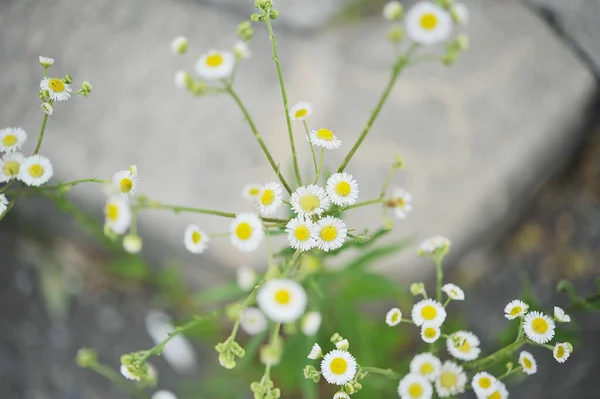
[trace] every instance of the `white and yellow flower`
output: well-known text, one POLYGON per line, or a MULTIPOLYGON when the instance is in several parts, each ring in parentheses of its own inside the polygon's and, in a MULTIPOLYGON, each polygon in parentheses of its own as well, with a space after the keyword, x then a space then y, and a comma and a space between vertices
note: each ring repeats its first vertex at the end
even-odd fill
POLYGON ((514 300, 507 304, 504 310, 505 316, 507 319, 512 320, 516 318, 524 315, 527 313, 529 306, 521 300, 514 300))
POLYGON ((447 40, 452 32, 453 22, 450 14, 440 7, 430 2, 420 2, 415 5, 406 13, 405 20, 405 28, 407 36, 415 42, 424 45, 433 45, 447 40))
POLYGON ((333 150, 337 149, 342 145, 341 140, 337 138, 330 129, 320 128, 309 133, 307 137, 307 141, 318 147, 324 148, 329 150, 333 150))
POLYGON ((529 375, 534 375, 537 371, 537 363, 535 359, 531 353, 526 351, 522 351, 519 356, 519 361, 518 361, 522 368, 523 372, 529 375))
POLYGON ((448 352, 454 357, 461 360, 468 361, 474 360, 478 358, 482 350, 479 348, 480 342, 479 338, 473 333, 466 331, 456 331, 447 338, 446 344, 448 352))
POLYGON ((243 188, 242 193, 244 199, 255 202, 258 201, 260 194, 261 194, 262 186, 258 184, 248 184, 243 188))
POLYGON ((402 313, 400 309, 398 308, 392 308, 387 312, 385 320, 387 325, 390 326, 394 326, 398 325, 401 321, 402 317, 402 313))
POLYGON ((329 200, 323 188, 316 185, 312 185, 302 186, 296 189, 292 195, 290 201, 293 211, 298 214, 306 217, 314 215, 320 215, 330 204, 329 200))
POLYGON ((176 395, 169 391, 163 390, 159 390, 152 395, 151 399, 177 399, 176 395))
POLYGON ((119 193, 126 199, 132 198, 135 194, 138 186, 138 180, 137 175, 135 175, 128 169, 126 170, 122 170, 114 174, 112 181, 113 187, 115 192, 119 193))
POLYGON ((9 152, 4 155, 0 160, 0 182, 7 182, 13 179, 18 177, 21 165, 23 164, 26 159, 24 155, 19 152, 9 152))
POLYGON ((233 49, 234 54, 240 59, 247 59, 251 56, 251 52, 246 42, 242 41, 237 41, 234 46, 233 49))
POLYGON ((394 209, 394 213, 398 219, 405 219, 408 213, 412 211, 412 195, 404 189, 396 188, 393 194, 386 202, 387 207, 394 209))
POLYGON ((259 209, 260 213, 264 216, 272 214, 281 206, 283 202, 282 187, 279 183, 275 182, 269 182, 262 187, 260 192, 258 196, 258 201, 256 205, 259 209))
POLYGON ((449 283, 444 285, 443 284, 442 290, 450 299, 455 300, 464 300, 465 296, 464 292, 461 288, 454 284, 449 283))
POLYGON ((467 376, 462 367, 451 361, 445 361, 440 368, 439 372, 435 379, 436 390, 439 397, 445 397, 454 396, 464 392, 467 381, 467 376))
POLYGON ((53 113, 54 109, 53 105, 49 102, 43 102, 41 105, 42 111, 43 109, 44 114, 51 116, 53 113))
POLYGON ((345 172, 341 173, 335 173, 327 180, 326 191, 329 198, 334 204, 341 206, 352 205, 356 203, 358 197, 359 191, 357 182, 354 180, 352 175, 345 172))
POLYGON ((171 50, 173 54, 178 55, 185 54, 187 51, 189 47, 189 43, 188 39, 184 36, 177 36, 172 40, 171 45, 171 50))
POLYGON ((70 99, 72 90, 69 84, 66 83, 61 79, 55 77, 53 78, 44 77, 40 83, 40 89, 48 91, 50 99, 61 102, 62 101, 66 101, 70 99))
POLYGON ((341 219, 331 216, 326 216, 318 221, 316 225, 316 246, 320 249, 326 252, 340 248, 343 244, 347 234, 347 228, 345 223, 341 219))
POLYGON ((137 376, 130 372, 128 368, 124 365, 122 364, 120 367, 120 371, 123 376, 124 377, 129 380, 136 381, 140 381, 141 379, 141 377, 137 376))
POLYGON ((231 243, 242 252, 250 252, 257 249, 265 235, 262 223, 259 217, 253 213, 243 213, 238 215, 237 215, 230 225, 231 243))
POLYGON ((542 344, 549 342, 554 337, 555 323, 551 318, 537 311, 531 311, 524 316, 523 328, 527 337, 531 340, 537 343, 542 344))
POLYGON ((486 398, 495 392, 497 388, 497 379, 489 373, 485 372, 479 372, 473 376, 472 382, 471 384, 474 390, 478 397, 482 397, 486 398))
POLYGON ((209 235, 200 229, 195 225, 189 225, 186 229, 184 233, 184 240, 183 240, 185 248, 190 252, 196 254, 200 254, 204 252, 210 239, 209 235))
POLYGON ((53 65, 55 61, 53 58, 43 56, 39 56, 39 63, 45 68, 47 68, 53 65))
POLYGON ((440 331, 439 325, 428 322, 424 322, 421 327, 421 337, 424 342, 429 343, 433 343, 438 340, 441 334, 441 329, 440 331))
POLYGON ((344 385, 349 382, 355 377, 357 369, 357 363, 354 357, 349 352, 336 349, 326 354, 321 363, 321 372, 326 381, 331 384, 338 385, 344 385))
POLYGON ((290 247, 302 251, 306 251, 314 248, 317 244, 317 226, 308 218, 303 217, 302 215, 298 215, 297 217, 290 220, 286 226, 287 239, 290 247))
POLYGON ((432 398, 433 388, 430 382, 426 378, 419 374, 411 373, 405 376, 399 383, 397 391, 401 399, 428 399, 432 398))
POLYGON ((53 168, 51 162, 47 157, 37 154, 35 154, 26 158, 21 164, 19 170, 18 179, 28 186, 33 186, 37 187, 48 182, 53 175, 53 168))
POLYGON ((233 53, 216 51, 217 50, 212 50, 201 56, 195 65, 195 72, 202 78, 208 80, 219 80, 228 77, 233 71, 235 64, 235 57, 233 53))
POLYGON ((240 326, 247 334, 251 335, 255 335, 260 333, 266 330, 268 322, 265 316, 258 308, 252 307, 247 307, 242 311, 241 316, 240 326))
POLYGON ((483 397, 486 399, 507 399, 509 395, 505 385, 502 381, 498 380, 497 379, 495 389, 490 395, 483 397))
POLYGON ((8 208, 9 202, 5 194, 0 194, 0 216, 4 214, 8 208))
POLYGON ((451 242, 448 238, 441 236, 434 236, 423 241, 419 248, 419 255, 424 256, 429 256, 434 255, 437 253, 445 253, 449 250, 451 246, 451 242))
POLYGON ((554 348, 553 351, 553 355, 556 360, 560 363, 564 363, 569 357, 571 353, 572 349, 572 346, 568 343, 556 343, 554 348))
POLYGON ((254 288, 256 283, 256 273, 251 267, 247 266, 241 266, 236 270, 237 282, 238 286, 244 291, 248 291, 254 288))
POLYGON ((426 321, 434 325, 441 326, 446 318, 446 312, 442 304, 430 298, 428 299, 424 299, 414 305, 412 309, 411 316, 414 324, 421 327, 426 321))
POLYGON ((22 128, 18 127, 7 127, 9 128, 0 129, 0 152, 10 152, 20 150, 23 145, 27 139, 27 134, 22 128))
POLYGON ((413 373, 419 374, 424 377, 430 381, 434 381, 441 367, 441 361, 437 357, 430 353, 427 352, 416 355, 412 360, 410 364, 410 372, 413 373))
POLYGON ((106 225, 115 233, 120 235, 125 233, 130 226, 132 219, 132 212, 128 201, 120 196, 110 196, 107 200, 104 210, 106 225))
POLYGON ((322 320, 322 316, 320 312, 315 311, 311 311, 306 313, 303 317, 301 323, 301 329, 303 333, 308 336, 312 336, 316 335, 321 325, 322 320))
POLYGON ((311 349, 311 350, 308 356, 307 357, 312 360, 315 360, 320 358, 324 356, 323 355, 321 347, 316 343, 315 343, 311 349))
POLYGON ((257 295, 257 302, 259 307, 265 314, 270 319, 276 322, 287 323, 294 322, 300 318, 306 309, 307 301, 307 296, 303 287, 298 283, 292 280, 286 279, 270 279, 260 289, 257 295))
POLYGON ((289 111, 289 115, 292 120, 304 120, 308 118, 312 113, 313 109, 311 104, 307 102, 300 102, 293 106, 289 111))
POLYGON ((565 312, 561 307, 555 306, 554 309, 554 318, 556 321, 565 323, 571 321, 571 317, 567 314, 565 312))

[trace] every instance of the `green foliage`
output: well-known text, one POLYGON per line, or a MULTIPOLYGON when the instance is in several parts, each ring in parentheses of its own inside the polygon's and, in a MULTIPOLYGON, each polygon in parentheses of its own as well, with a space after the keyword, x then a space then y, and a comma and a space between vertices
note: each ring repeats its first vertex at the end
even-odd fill
POLYGON ((586 310, 589 311, 596 311, 600 310, 600 277, 595 279, 595 292, 587 297, 583 297, 578 294, 573 284, 566 280, 561 280, 557 286, 557 291, 565 293, 568 297, 570 304, 566 311, 570 312, 574 312, 586 310))

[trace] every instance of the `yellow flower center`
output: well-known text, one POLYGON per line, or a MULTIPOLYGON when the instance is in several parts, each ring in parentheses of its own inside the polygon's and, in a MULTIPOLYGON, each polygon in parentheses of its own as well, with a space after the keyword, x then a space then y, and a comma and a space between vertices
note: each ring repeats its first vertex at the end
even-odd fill
POLYGON ((502 399, 502 397, 499 391, 495 391, 494 393, 489 396, 488 395, 488 399, 502 399))
POLYGON ((202 237, 200 233, 198 231, 194 231, 192 234, 192 241, 194 244, 198 244, 200 241, 202 237))
POLYGON ((561 358, 565 355, 565 348, 563 346, 559 346, 557 349, 556 353, 556 357, 560 359, 561 358))
POLYGON ((492 382, 490 378, 486 377, 483 377, 479 379, 478 383, 480 387, 484 389, 488 389, 492 384, 492 382))
POLYGON ((426 375, 430 374, 434 372, 434 366, 430 363, 423 363, 420 368, 420 373, 424 375, 426 375))
POLYGON ((17 143, 18 139, 15 135, 9 134, 2 139, 2 144, 7 147, 11 147, 17 143))
POLYGON ((41 165, 37 164, 34 164, 30 166, 28 170, 29 175, 34 178, 38 178, 44 174, 44 169, 41 165))
POLYGON ((261 204, 265 206, 271 205, 274 201, 275 199, 275 195, 274 191, 270 189, 266 189, 263 193, 260 200, 261 204))
POLYGON ((206 60, 206 65, 210 67, 216 67, 220 66, 223 62, 224 60, 221 54, 215 53, 217 54, 212 54, 207 57, 206 60))
POLYGON ((274 297, 276 302, 282 305, 285 305, 289 303, 291 299, 291 296, 288 290, 284 289, 281 289, 276 292, 274 297))
POLYGON ((409 386, 408 393, 412 398, 419 398, 423 395, 424 391, 423 387, 419 384, 418 383, 414 383, 409 386))
POLYGON ((532 364, 533 365, 530 359, 527 358, 523 358, 523 364, 526 369, 528 369, 532 368, 532 364))
POLYGON ((317 130, 316 135, 317 138, 327 141, 331 141, 334 139, 334 135, 332 131, 328 129, 322 128, 317 130))
POLYGON ((118 219, 119 215, 119 209, 117 205, 112 203, 107 205, 106 210, 106 215, 108 219, 112 221, 116 221, 118 219))
POLYGON ((304 195, 304 196, 300 198, 299 204, 303 211, 307 212, 311 212, 318 208, 320 205, 320 201, 318 197, 314 195, 310 194, 308 195, 304 195))
POLYGON ((333 374, 339 375, 343 375, 346 371, 348 367, 347 361, 343 358, 337 357, 332 360, 330 364, 330 369, 333 374))
POLYGON ((425 337, 430 339, 434 338, 437 334, 437 330, 436 329, 432 327, 429 327, 425 329, 423 333, 425 337))
POLYGON ((393 314, 391 318, 392 323, 396 323, 399 319, 399 312, 398 314, 397 312, 393 314))
POLYGON ((311 235, 309 228, 305 225, 301 225, 296 228, 294 232, 295 238, 299 241, 305 241, 309 239, 311 235))
POLYGON ((16 176, 18 173, 20 169, 20 164, 16 161, 8 161, 4 164, 3 169, 3 173, 7 176, 16 176))
POLYGON ((532 324, 532 328, 535 332, 539 334, 543 334, 548 330, 549 326, 546 320, 542 318, 537 318, 533 320, 532 324))
POLYGON ((247 240, 251 237, 252 233, 252 228, 249 223, 245 222, 241 222, 236 228, 235 232, 238 238, 242 240, 247 240))
POLYGON ((458 346, 457 349, 462 352, 464 353, 468 353, 470 351, 471 347, 468 341, 467 342, 466 338, 462 344, 463 345, 458 346))
POLYGON ((511 309, 510 314, 512 316, 516 316, 522 313, 522 307, 520 306, 516 306, 511 309))
POLYGON ((258 188, 252 188, 249 190, 249 194, 252 196, 256 196, 260 194, 260 189, 258 188))
POLYGON ((120 189, 121 193, 127 193, 131 190, 133 186, 133 182, 131 179, 127 178, 123 178, 120 182, 120 189))
POLYGON ((423 15, 422 15, 420 20, 420 24, 423 29, 427 30, 431 30, 435 29, 438 24, 438 19, 436 15, 432 13, 427 13, 423 15))
POLYGON ((298 110, 294 113, 295 118, 299 118, 303 117, 307 115, 308 111, 308 110, 303 108, 298 110))
POLYGON ((335 189, 336 194, 340 196, 344 197, 348 196, 351 192, 351 185, 346 181, 341 181, 336 184, 335 189))
POLYGON ((444 388, 449 389, 450 389, 456 386, 457 380, 457 375, 453 372, 445 372, 441 374, 440 380, 441 384, 444 388))
POLYGON ((333 226, 329 225, 331 226, 326 226, 321 229, 320 236, 323 240, 329 242, 334 240, 337 236, 337 228, 333 226))
POLYGON ((428 306, 423 307, 421 311, 421 316, 426 320, 433 320, 437 315, 437 311, 435 307, 431 305, 426 305, 428 306))
POLYGON ((65 89, 65 85, 63 81, 57 78, 52 78, 48 83, 49 89, 57 93, 63 92, 65 89))

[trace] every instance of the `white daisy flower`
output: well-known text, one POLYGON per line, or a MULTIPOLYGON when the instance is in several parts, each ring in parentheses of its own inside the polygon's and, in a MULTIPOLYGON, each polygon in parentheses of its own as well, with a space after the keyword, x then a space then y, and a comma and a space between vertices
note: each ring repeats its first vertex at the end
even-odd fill
POLYGON ((0 152, 10 152, 20 150, 23 145, 27 139, 27 134, 22 128, 18 127, 7 127, 9 128, 0 129, 0 152))
POLYGON ((132 214, 129 202, 119 196, 110 196, 107 201, 104 209, 105 217, 105 223, 113 232, 120 235, 125 233, 130 226, 132 219, 132 214))
POLYGON ((210 239, 209 235, 203 231, 199 229, 199 227, 195 225, 188 225, 184 233, 184 240, 183 240, 185 248, 190 252, 196 254, 200 254, 204 252, 210 239))
POLYGON ((120 371, 121 373, 126 379, 136 381, 140 381, 141 378, 132 374, 126 366, 122 364, 120 368, 120 371))
POLYGON ((414 305, 412 309, 411 315, 414 325, 420 326, 427 322, 438 326, 442 325, 446 318, 446 312, 442 304, 432 299, 424 299, 414 305))
POLYGON ((33 186, 37 187, 48 182, 53 175, 53 168, 51 162, 47 157, 37 154, 35 154, 25 159, 20 166, 19 170, 18 179, 20 180, 28 186, 33 186))
POLYGON ((521 300, 514 300, 507 304, 504 310, 505 316, 507 319, 512 320, 516 318, 524 315, 527 313, 529 306, 521 300))
POLYGON ((351 175, 345 172, 341 173, 335 173, 327 180, 326 191, 332 203, 341 206, 356 204, 359 192, 358 185, 351 175))
POLYGON ((479 348, 480 342, 479 338, 473 333, 466 331, 457 331, 450 335, 446 342, 448 352, 454 357, 461 360, 468 361, 474 360, 478 358, 482 350, 479 348))
POLYGON ((486 399, 507 399, 509 395, 505 385, 502 381, 498 380, 497 379, 495 390, 491 394, 486 397, 486 399))
POLYGON ((316 335, 321 325, 322 320, 322 316, 320 312, 312 311, 305 314, 302 319, 301 324, 301 329, 303 333, 308 336, 312 336, 316 335))
POLYGON ((397 20, 401 17, 403 12, 403 8, 401 4, 397 1, 390 1, 384 6, 383 13, 383 18, 389 21, 393 21, 397 20))
POLYGON ((562 308, 555 306, 554 309, 554 319, 559 322, 569 322, 571 321, 571 317, 567 314, 565 312, 562 308))
POLYGON ((540 312, 533 311, 526 314, 524 318, 523 328, 528 338, 536 343, 543 344, 549 342, 554 336, 555 324, 553 320, 549 317, 540 312))
POLYGON ((397 391, 401 399, 428 399, 432 398, 433 390, 431 383, 425 378, 419 374, 411 373, 405 376, 399 383, 397 391))
POLYGON ((338 350, 336 349, 326 354, 321 363, 321 372, 326 381, 331 384, 338 385, 344 385, 349 382, 355 377, 357 369, 357 363, 354 357, 347 351, 338 350))
POLYGON ((469 20, 469 11, 467 7, 464 3, 460 3, 456 2, 453 6, 454 11, 459 20, 459 24, 464 26, 468 24, 469 20))
POLYGON ((323 355, 321 347, 316 343, 315 343, 311 349, 311 350, 308 356, 307 357, 312 360, 315 360, 320 358, 324 356, 323 355))
POLYGON ((159 390, 152 395, 151 399, 177 399, 176 395, 169 391, 163 390, 159 390))
POLYGON ((138 180, 137 175, 135 175, 129 170, 123 170, 114 174, 112 181, 113 186, 116 192, 120 193, 125 199, 131 198, 135 195, 138 185, 138 180))
POLYGON ((393 193, 393 194, 386 202, 386 206, 389 208, 393 208, 395 214, 397 218, 401 219, 405 219, 408 213, 412 211, 412 195, 404 189, 396 188, 393 193))
POLYGON ((266 315, 270 319, 276 322, 287 323, 294 322, 300 318, 306 309, 307 301, 307 296, 303 287, 298 283, 294 281, 286 279, 273 279, 267 281, 260 289, 257 295, 257 302, 259 307, 266 315))
POLYGON ((26 159, 24 155, 19 152, 9 152, 4 155, 0 160, 0 182, 7 182, 13 179, 18 177, 21 165, 23 164, 26 159))
POLYGON ((142 248, 143 244, 143 242, 141 238, 137 235, 132 234, 128 234, 123 238, 123 242, 122 242, 124 250, 129 253, 132 254, 136 254, 140 252, 142 248))
POLYGON ((175 86, 180 89, 186 89, 190 87, 192 83, 192 78, 191 76, 188 72, 181 70, 175 72, 174 79, 175 86))
POLYGON ((432 255, 439 252, 447 252, 451 246, 451 241, 447 238, 440 236, 434 236, 423 241, 419 248, 419 253, 421 256, 428 255, 432 255))
POLYGON ((339 391, 334 394, 333 399, 350 399, 350 397, 346 392, 342 391, 339 391))
POLYGON ((287 239, 290 247, 303 251, 309 250, 315 247, 317 243, 317 237, 316 239, 317 232, 315 224, 308 218, 304 218, 301 214, 295 218, 290 220, 286 225, 287 239))
POLYGON ((261 189, 261 191, 258 197, 258 201, 256 205, 259 209, 261 214, 265 216, 272 214, 281 206, 283 202, 282 187, 279 183, 275 182, 271 182, 264 185, 261 189))
POLYGON ((464 300, 465 296, 464 292, 461 288, 454 284, 449 283, 444 285, 443 284, 442 290, 447 296, 453 300, 464 300))
POLYGON ((47 68, 53 65, 55 61, 54 59, 49 57, 39 56, 39 63, 45 68, 47 68))
POLYGON ((472 380, 471 384, 477 396, 483 397, 487 398, 487 397, 495 392, 497 388, 497 379, 489 373, 485 372, 480 372, 475 374, 472 380))
POLYGON ((173 54, 178 55, 185 54, 189 48, 189 44, 188 39, 184 36, 177 36, 172 40, 171 45, 171 50, 173 54))
POLYGON ((316 236, 317 243, 317 247, 325 252, 339 248, 343 245, 347 232, 346 224, 340 219, 332 216, 327 216, 318 221, 316 229, 317 237, 316 236))
POLYGON ((441 361, 437 357, 430 353, 422 353, 415 356, 412 360, 410 364, 410 372, 412 373, 419 374, 424 377, 430 381, 434 381, 436 376, 441 368, 441 361))
POLYGON ((386 324, 389 326, 394 326, 398 325, 401 321, 402 317, 402 313, 400 309, 398 308, 392 308, 387 312, 385 320, 386 320, 386 324))
POLYGON ((256 274, 254 270, 250 267, 246 266, 241 266, 236 270, 237 279, 237 283, 240 288, 244 291, 248 291, 254 288, 256 283, 256 274))
POLYGON ((289 111, 289 115, 292 120, 304 120, 309 117, 312 113, 313 109, 311 104, 307 102, 300 102, 293 106, 289 111))
POLYGON ((64 83, 62 79, 56 78, 52 78, 44 77, 40 83, 41 90, 47 90, 49 94, 50 99, 61 102, 62 101, 67 101, 71 96, 71 92, 72 90, 69 84, 64 83))
POLYGON ((0 216, 4 214, 8 208, 9 202, 5 194, 0 194, 0 216))
POLYGON ((326 194, 324 189, 316 185, 312 185, 302 186, 296 189, 290 198, 290 202, 294 212, 298 214, 306 217, 314 215, 314 214, 319 215, 330 205, 329 199, 326 194))
POLYGON ((258 308, 252 307, 247 307, 242 311, 241 316, 240 326, 247 334, 251 335, 255 335, 261 333, 267 329, 268 322, 266 318, 262 312, 258 308))
POLYGON ((233 71, 235 64, 235 57, 233 53, 227 52, 221 52, 214 50, 212 50, 200 57, 195 66, 196 73, 201 77, 207 80, 219 80, 228 77, 233 71))
POLYGON ((407 36, 413 41, 423 45, 433 45, 447 40, 452 32, 453 22, 450 14, 440 7, 430 2, 420 2, 415 5, 406 13, 405 20, 405 28, 407 36))
POLYGON ((262 186, 258 184, 247 184, 243 189, 242 194, 244 199, 255 202, 258 201, 260 194, 261 194, 262 186))
POLYGON ((50 116, 53 114, 54 108, 52 104, 48 102, 43 102, 41 105, 41 107, 43 111, 45 114, 50 116))
POLYGON ((343 142, 335 136, 331 130, 323 128, 319 128, 321 129, 311 131, 307 137, 307 141, 312 143, 315 146, 323 148, 330 150, 334 150, 339 148, 343 142))
POLYGON ((237 215, 230 225, 231 239, 231 243, 241 251, 244 252, 250 252, 257 249, 265 235, 262 223, 259 217, 253 213, 243 213, 238 215, 237 215))
POLYGON ((441 331, 438 325, 428 322, 424 322, 421 327, 421 337, 424 342, 428 343, 432 343, 438 340, 441 334, 441 331))
POLYGON ((553 350, 553 355, 556 360, 560 363, 564 363, 569 357, 571 352, 571 348, 570 344, 566 343, 556 343, 556 344, 553 350))
POLYGON ((467 381, 467 376, 462 367, 451 361, 444 361, 435 380, 436 391, 437 391, 439 397, 447 397, 456 395, 464 392, 467 381))
POLYGON ((241 59, 247 59, 251 56, 251 52, 246 42, 242 41, 237 41, 233 47, 233 51, 236 56, 241 59))
POLYGON ((535 374, 537 371, 537 363, 535 359, 532 354, 526 351, 522 351, 519 356, 519 363, 522 367, 524 373, 531 375, 535 374))

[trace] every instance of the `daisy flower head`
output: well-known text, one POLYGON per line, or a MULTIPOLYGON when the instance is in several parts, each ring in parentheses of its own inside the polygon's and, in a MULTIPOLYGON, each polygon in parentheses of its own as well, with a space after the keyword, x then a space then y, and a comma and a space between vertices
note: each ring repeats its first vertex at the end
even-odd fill
POLYGON ((124 377, 129 380, 136 381, 140 381, 141 379, 141 377, 137 376, 130 372, 126 365, 121 364, 120 371, 123 376, 124 377))
POLYGON ((47 157, 37 154, 35 154, 25 159, 21 164, 19 168, 18 179, 28 186, 38 187, 47 182, 53 175, 53 168, 51 162, 47 157))
POLYGON ((194 225, 189 225, 186 229, 184 233, 184 240, 183 240, 185 248, 190 252, 194 254, 200 254, 204 252, 210 239, 209 235, 204 232, 205 231, 200 230, 198 226, 194 225))
POLYGON ((200 57, 195 66, 195 70, 198 75, 204 79, 209 80, 218 80, 229 76, 233 71, 235 64, 235 57, 233 53, 216 51, 217 50, 212 50, 200 57))
POLYGON ((237 269, 236 274, 238 287, 244 291, 248 291, 255 287, 256 281, 256 273, 251 267, 247 266, 242 266, 237 269))
POLYGON ((311 115, 313 110, 311 104, 307 102, 300 102, 293 106, 289 111, 289 115, 292 120, 305 120, 311 115))
POLYGON ((261 194, 262 186, 258 184, 247 184, 243 189, 242 194, 244 199, 251 201, 258 201, 260 194, 261 194))
POLYGON ((48 68, 52 66, 53 65, 55 61, 54 59, 49 57, 39 56, 39 62, 44 68, 48 68))
POLYGON ((479 338, 473 333, 466 331, 457 331, 450 335, 446 342, 448 352, 454 357, 461 360, 469 361, 477 359, 481 353, 481 349, 479 348, 480 342, 479 338))
POLYGON ((8 208, 9 202, 5 194, 0 194, 0 216, 4 214, 8 208))
POLYGON ((553 355, 556 360, 560 363, 564 363, 569 357, 572 351, 572 347, 571 344, 567 343, 556 343, 556 344, 553 350, 553 355))
POLYGON ((411 314, 414 325, 420 326, 427 322, 438 326, 442 325, 446 318, 446 312, 442 304, 430 298, 428 299, 424 299, 414 305, 411 314))
POLYGON ((241 40, 236 42, 233 48, 233 51, 236 56, 240 59, 246 59, 250 57, 251 55, 251 51, 250 51, 247 43, 241 40))
POLYGON ((455 14, 458 19, 458 23, 463 26, 468 24, 469 20, 469 11, 467 7, 464 3, 456 2, 458 3, 454 3, 453 8, 455 14))
POLYGON ((238 215, 237 215, 230 225, 231 239, 231 243, 241 251, 244 252, 250 252, 257 249, 265 235, 262 223, 259 217, 253 213, 243 213, 238 215))
POLYGON ((424 45, 433 45, 447 40, 450 36, 453 26, 453 22, 449 13, 434 3, 422 1, 416 4, 406 13, 405 22, 405 28, 407 36, 415 42, 424 45))
POLYGON ((509 394, 505 384, 501 381, 500 380, 496 380, 496 384, 495 389, 490 395, 484 397, 487 399, 507 399, 509 396, 509 394))
POLYGON ((462 367, 451 361, 445 361, 442 365, 435 379, 436 390, 439 397, 447 397, 456 395, 464 392, 467 381, 467 376, 462 367))
POLYGON ((433 390, 431 383, 426 378, 419 374, 411 373, 405 376, 400 382, 397 390, 401 399, 428 399, 432 398, 433 390))
POLYGON ((69 84, 66 83, 61 79, 55 77, 53 78, 44 77, 40 83, 40 89, 48 92, 48 97, 54 101, 62 102, 60 101, 66 101, 70 99, 72 90, 69 84))
POLYGON ((126 199, 130 198, 134 196, 138 186, 138 180, 137 175, 135 175, 129 170, 123 170, 118 172, 113 176, 112 183, 115 191, 119 193, 126 199))
POLYGON ((279 183, 275 182, 271 182, 266 184, 262 187, 258 197, 257 207, 258 207, 262 215, 269 215, 274 213, 281 206, 283 202, 282 187, 279 183))
POLYGON ((537 364, 535 359, 531 353, 526 351, 522 351, 519 356, 519 360, 518 361, 519 363, 522 367, 523 372, 529 375, 534 375, 537 371, 537 364))
POLYGON ((537 343, 542 344, 549 342, 554 337, 555 323, 551 318, 538 311, 531 311, 524 316, 523 328, 527 337, 531 340, 537 343))
POLYGON ((340 350, 336 349, 326 354, 324 358, 321 362, 321 372, 326 381, 331 384, 338 385, 344 385, 349 382, 355 377, 357 369, 357 363, 354 357, 347 351, 340 350))
POLYGON ((408 213, 412 211, 412 196, 407 190, 396 188, 391 198, 386 203, 387 207, 395 209, 393 210, 397 218, 401 219, 405 219, 408 213))
POLYGON ((173 54, 178 55, 185 54, 187 51, 189 47, 189 43, 188 39, 184 36, 177 36, 172 40, 171 45, 171 50, 173 54))
POLYGON ((322 316, 320 312, 312 311, 305 314, 302 319, 301 324, 301 329, 303 333, 308 336, 314 336, 318 331, 321 325, 322 320, 322 316))
POLYGON ((397 1, 390 1, 384 6, 383 13, 383 18, 389 21, 394 21, 399 20, 402 16, 403 12, 403 8, 401 4, 397 1))
POLYGON ((434 236, 423 241, 419 248, 419 255, 424 256, 432 256, 445 255, 449 250, 451 246, 451 242, 448 238, 440 236, 434 236))
POLYGON ((347 351, 349 348, 349 342, 347 339, 343 339, 338 341, 335 343, 336 348, 340 350, 347 351))
POLYGON ((268 323, 267 319, 264 315, 258 308, 252 307, 247 307, 242 311, 241 315, 241 319, 240 326, 247 334, 251 335, 255 335, 260 333, 266 330, 268 323))
POLYGON ((321 215, 324 209, 328 208, 330 204, 329 200, 323 188, 316 185, 301 186, 295 190, 290 199, 291 205, 294 212, 298 214, 306 217, 314 215, 321 215))
POLYGON ((18 177, 21 166, 26 159, 24 155, 19 152, 9 152, 4 155, 0 160, 0 182, 7 182, 13 179, 18 177))
POLYGON ((419 374, 424 377, 430 381, 434 381, 436 376, 441 368, 441 361, 437 357, 430 353, 427 352, 416 355, 412 360, 410 364, 410 372, 415 374, 419 374))
POLYGON ((442 290, 447 296, 453 300, 464 300, 465 296, 464 292, 461 288, 454 284, 448 283, 448 284, 443 285, 442 290))
POLYGON ((104 209, 105 217, 105 223, 113 232, 120 235, 125 233, 130 226, 132 219, 132 214, 129 202, 119 196, 110 196, 107 201, 104 209))
POLYGON ((174 79, 175 86, 180 89, 186 89, 192 86, 193 81, 191 76, 188 72, 181 70, 175 72, 174 79))
POLYGON ((257 302, 259 307, 266 315, 270 319, 276 322, 287 323, 294 322, 300 318, 306 309, 307 301, 307 296, 303 287, 298 283, 292 280, 284 279, 270 279, 259 290, 257 296, 257 302))
POLYGON ((350 399, 350 397, 346 392, 342 391, 339 391, 334 394, 333 399, 350 399))
POLYGON ((0 152, 10 152, 20 150, 23 145, 27 139, 27 134, 22 128, 18 127, 7 127, 9 128, 0 129, 0 152))
POLYGON ((335 173, 327 180, 326 191, 329 198, 333 203, 340 206, 351 205, 357 202, 359 192, 358 185, 351 174, 345 172, 341 173, 335 173))
POLYGON ((306 251, 315 247, 317 243, 316 238, 317 231, 314 223, 310 219, 300 215, 295 218, 290 220, 286 225, 287 239, 290 247, 302 251, 306 251))
POLYGON ((400 309, 398 308, 392 308, 387 312, 385 320, 387 325, 390 326, 394 326, 398 325, 401 321, 402 317, 402 313, 400 309))
POLYGON ((327 216, 317 222, 316 232, 317 236, 316 239, 318 248, 326 252, 340 248, 343 244, 347 234, 347 228, 345 223, 341 219, 331 216, 327 216))
POLYGON ((489 373, 485 372, 479 372, 473 376, 472 382, 471 384, 478 397, 487 397, 492 394, 496 391, 497 379, 489 373))
POLYGON ((163 390, 159 390, 152 395, 151 399, 177 399, 176 395, 169 391, 163 390))
POLYGON ((308 356, 307 357, 312 360, 315 360, 320 358, 324 356, 323 355, 321 347, 316 343, 315 343, 311 349, 311 350, 308 356))
POLYGON ((48 102, 43 102, 41 105, 42 111, 43 109, 44 114, 51 116, 53 114, 54 108, 52 104, 48 102))
POLYGON ((331 130, 323 128, 319 128, 321 129, 314 130, 307 135, 307 141, 318 147, 324 148, 330 150, 334 150, 339 148, 342 144, 340 140, 335 136, 331 130))
POLYGON ((441 331, 438 325, 428 322, 424 322, 421 327, 421 337, 424 342, 428 343, 432 343, 438 340, 441 334, 441 331))
POLYGON ((507 304, 504 310, 505 316, 507 319, 512 320, 516 318, 524 315, 527 313, 529 306, 521 300, 514 300, 507 304))
POLYGON ((571 321, 571 317, 567 314, 565 312, 562 308, 555 306, 554 309, 554 319, 559 322, 569 322, 571 321))

